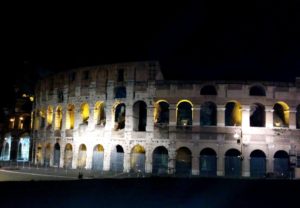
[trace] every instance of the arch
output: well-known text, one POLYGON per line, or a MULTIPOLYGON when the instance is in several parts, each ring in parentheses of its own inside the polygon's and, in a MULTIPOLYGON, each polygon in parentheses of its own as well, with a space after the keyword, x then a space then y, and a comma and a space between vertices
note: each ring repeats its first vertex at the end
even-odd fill
POLYGON ((188 100, 181 100, 177 105, 177 126, 179 127, 186 126, 190 126, 192 125, 193 115, 193 111, 192 113, 193 108, 193 104, 188 100))
POLYGON ((43 164, 42 163, 42 154, 43 156, 42 146, 41 145, 37 145, 36 154, 36 163, 39 165, 43 164))
POLYGON ((160 100, 155 103, 154 114, 154 122, 158 124, 168 124, 169 122, 169 104, 168 102, 164 100, 160 100))
POLYGON ((88 103, 84 102, 86 103, 81 104, 81 109, 80 107, 81 111, 81 114, 82 124, 88 124, 89 116, 89 107, 88 103))
POLYGON ((44 166, 49 167, 50 166, 51 152, 51 145, 52 144, 48 143, 45 148, 45 153, 44 162, 44 166))
POLYGON ((97 103, 96 101, 94 112, 94 118, 96 125, 105 126, 106 122, 105 104, 104 102, 98 101, 97 103))
MULTIPOLYGON (((38 109, 36 109, 33 114, 33 118, 34 130, 39 130, 40 128, 40 110, 38 109)), ((14 119, 9 120, 12 122, 11 126, 12 124, 11 128, 14 128, 14 119)))
POLYGON ((75 106, 72 104, 68 104, 67 108, 66 121, 66 129, 74 129, 75 117, 75 106))
POLYGON ((299 104, 296 109, 296 128, 299 129, 300 129, 300 104, 299 104))
POLYGON ((29 136, 25 134, 26 135, 23 135, 20 139, 18 146, 18 151, 17 160, 22 161, 28 161, 29 159, 30 144, 30 140, 29 136))
POLYGON ((86 146, 85 144, 81 144, 79 147, 78 156, 77 164, 77 168, 82 169, 84 169, 86 166, 87 150, 86 146))
POLYGON ((9 141, 6 141, 3 146, 2 156, 2 160, 6 161, 10 160, 10 145, 11 147, 10 138, 9 141))
POLYGON ((43 108, 42 108, 39 113, 40 114, 39 118, 40 116, 40 129, 44 129, 46 124, 46 110, 43 108))
POLYGON ((259 85, 254 85, 250 87, 249 91, 249 95, 252 96, 266 96, 266 92, 264 87, 259 85))
POLYGON ((242 117, 242 111, 241 104, 237 101, 230 101, 226 104, 225 109, 225 126, 239 126, 241 125, 242 117))
POLYGON ((217 91, 214 85, 206 85, 202 87, 200 91, 200 95, 217 95, 217 91))
POLYGON ((53 106, 49 105, 47 109, 47 129, 51 128, 52 127, 53 117, 53 106))
POLYGON ((225 154, 225 176, 236 177, 240 177, 241 175, 241 163, 242 165, 241 155, 240 151, 236 149, 229 149, 225 154))
POLYGON ((102 145, 100 144, 99 144, 95 146, 93 150, 92 167, 93 170, 99 171, 103 171, 104 154, 104 149, 102 145))
POLYGON ((124 129, 125 127, 126 110, 126 107, 124 103, 120 103, 116 105, 114 109, 115 111, 114 116, 115 114, 114 122, 115 120, 115 130, 117 130, 124 129))
POLYGON ((163 146, 159 146, 154 149, 152 157, 152 174, 158 175, 167 174, 168 172, 168 150, 163 146))
POLYGON ((273 126, 276 127, 288 127, 289 125, 289 107, 285 102, 279 101, 281 102, 277 102, 273 107, 273 126))
POLYGON ((250 106, 250 126, 255 127, 265 127, 265 116, 266 118, 265 111, 265 106, 259 103, 255 103, 250 106))
POLYGON ((145 172, 145 151, 144 147, 138 144, 134 146, 131 151, 131 171, 136 173, 143 172, 141 173, 145 172))
POLYGON ((61 130, 62 126, 62 108, 63 107, 59 106, 56 108, 55 117, 55 130, 61 130))
POLYGON ((134 103, 133 108, 133 130, 136 131, 146 131, 147 112, 147 106, 145 102, 143 101, 138 101, 134 103))
POLYGON ((175 170, 176 175, 185 176, 187 176, 191 175, 192 163, 192 154, 190 150, 186 147, 180 147, 176 152, 176 166, 175 164, 176 172, 175 170))
POLYGON ((54 150, 53 165, 59 167, 60 167, 60 147, 59 143, 56 143, 54 146, 54 150))
POLYGON ((250 176, 253 177, 264 177, 266 173, 266 156, 264 152, 260 150, 255 150, 251 152, 250 157, 250 176))
POLYGON ((116 145, 113 149, 112 147, 111 155, 110 166, 110 170, 114 172, 123 172, 124 166, 124 151, 122 146, 118 145, 116 145))
POLYGON ((200 116, 200 125, 203 126, 216 126, 217 122, 217 107, 215 103, 211 102, 206 102, 201 105, 200 116))
POLYGON ((274 155, 274 172, 276 176, 284 177, 288 177, 289 175, 289 156, 287 152, 283 150, 278 150, 274 155))
POLYGON ((66 143, 64 154, 64 168, 71 169, 72 167, 73 153, 73 149, 71 144, 69 142, 67 145, 66 143))
POLYGON ((215 151, 211 148, 204 148, 200 153, 199 163, 199 167, 200 175, 205 176, 216 176, 217 174, 217 155, 215 151))

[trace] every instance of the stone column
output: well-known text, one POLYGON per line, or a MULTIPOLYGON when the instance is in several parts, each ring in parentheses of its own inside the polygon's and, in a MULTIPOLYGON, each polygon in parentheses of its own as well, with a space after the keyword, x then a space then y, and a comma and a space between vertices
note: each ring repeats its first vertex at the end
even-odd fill
POLYGON ((169 149, 169 156, 168 169, 168 173, 171 174, 175 174, 175 170, 176 166, 175 168, 176 158, 176 150, 172 148, 173 149, 169 149))
POLYGON ((60 156, 59 167, 62 168, 64 167, 64 160, 65 154, 64 156, 65 152, 64 149, 65 151, 65 145, 61 145, 60 152, 60 156))
POLYGON ((225 159, 224 155, 218 155, 217 158, 217 176, 223 176, 225 175, 224 166, 225 168, 224 163, 225 159))
POLYGON ((265 107, 266 119, 266 127, 269 128, 273 128, 273 107, 269 106, 267 106, 265 107))
POLYGON ((111 152, 111 151, 110 147, 109 149, 105 149, 104 151, 104 155, 103 168, 104 171, 109 171, 110 169, 111 152))
POLYGON ((194 107, 193 110, 193 126, 200 126, 200 118, 201 108, 199 107, 194 107))
MULTIPOLYGON (((147 110, 147 116, 146 127, 146 131, 149 132, 153 132, 154 130, 154 117, 153 115, 154 107, 151 103, 151 105, 148 105, 147 110)), ((152 104, 152 101, 151 102, 152 104)))
POLYGON ((107 103, 105 109, 106 120, 105 129, 107 131, 112 131, 110 130, 114 129, 114 116, 113 112, 114 112, 113 106, 114 108, 113 104, 107 103))
POLYGON ((199 175, 199 155, 192 155, 192 175, 199 175))
POLYGON ((126 104, 125 119, 125 131, 129 131, 129 132, 133 131, 133 106, 128 104, 127 106, 126 104))
MULTIPOLYGON (((250 159, 249 155, 250 155, 248 151, 247 152, 247 148, 246 150, 244 145, 242 155, 243 156, 242 167, 242 176, 249 177, 250 175, 250 159)), ((243 145, 242 143, 241 145, 243 145)))
POLYGON ((86 162, 86 169, 91 169, 92 167, 93 152, 93 147, 88 146, 87 148, 86 155, 87 153, 86 162))
POLYGON ((248 105, 242 105, 242 127, 249 127, 250 125, 250 106, 248 105))
POLYGON ((177 110, 176 108, 176 104, 169 104, 169 126, 171 126, 175 127, 177 125, 176 110, 177 110))
POLYGON ((296 108, 290 108, 289 115, 289 128, 292 129, 296 129, 296 118, 297 112, 296 108))
POLYGON ((268 144, 268 152, 267 156, 266 160, 267 158, 266 164, 267 162, 266 167, 267 165, 266 169, 266 172, 273 172, 274 170, 274 157, 273 159, 274 153, 274 144, 268 144))
POLYGON ((217 126, 220 127, 224 127, 225 125, 225 107, 222 105, 217 105, 217 126))
POLYGON ((89 129, 94 129, 95 125, 94 114, 94 107, 93 103, 89 103, 89 114, 88 125, 89 129))
POLYGON ((152 155, 150 150, 148 149, 145 155, 146 156, 145 161, 145 172, 148 173, 152 173, 152 161, 153 163, 152 159, 152 155))
POLYGON ((66 118, 67 112, 68 110, 66 106, 64 109, 63 107, 62 114, 62 127, 61 128, 63 132, 66 128, 66 118))
POLYGON ((131 153, 125 152, 124 155, 124 172, 127 172, 127 174, 130 170, 130 161, 131 153))

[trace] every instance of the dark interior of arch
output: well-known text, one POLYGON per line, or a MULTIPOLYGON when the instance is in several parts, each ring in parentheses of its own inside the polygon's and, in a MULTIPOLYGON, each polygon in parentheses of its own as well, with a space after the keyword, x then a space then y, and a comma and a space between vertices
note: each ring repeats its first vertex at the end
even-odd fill
POLYGON ((120 87, 115 87, 115 98, 126 98, 126 87, 122 86, 118 86, 120 87))
POLYGON ((234 102, 230 102, 226 104, 225 109, 225 125, 228 126, 233 126, 237 125, 234 117, 235 116, 234 114, 234 110, 237 104, 234 102))
POLYGON ((266 158, 266 156, 264 152, 260 150, 255 150, 251 152, 250 157, 255 157, 266 158))
POLYGON ((240 151, 239 151, 236 149, 232 149, 228 150, 225 154, 225 156, 240 156, 240 151))
POLYGON ((252 104, 250 108, 250 126, 255 127, 264 127, 265 125, 265 107, 263 105, 259 104, 252 104))
POLYGON ((284 110, 284 109, 282 105, 278 103, 276 103, 273 108, 274 109, 273 114, 273 124, 274 126, 278 126, 278 125, 275 124, 278 123, 279 123, 279 128, 280 127, 285 127, 288 125, 285 123, 284 110))
POLYGON ((168 154, 168 150, 164 147, 161 146, 156 148, 155 149, 153 153, 156 154, 168 154))
POLYGON ((123 129, 125 126, 125 119, 126 109, 125 104, 120 104, 116 107, 115 112, 115 121, 117 124, 116 129, 123 129))
POLYGON ((60 145, 57 143, 56 143, 54 148, 56 149, 54 150, 60 150, 60 145))
POLYGON ((166 102, 159 102, 159 114, 158 118, 157 123, 169 123, 169 104, 166 102))
POLYGON ((276 152, 274 156, 274 158, 289 158, 289 157, 288 153, 282 150, 280 150, 276 152))
POLYGON ((259 86, 253 86, 250 88, 249 95, 252 96, 266 96, 266 93, 263 87, 259 86))
POLYGON ((123 146, 117 145, 116 148, 116 152, 120 153, 124 153, 124 151, 122 147, 123 146))
POLYGON ((186 102, 183 102, 178 105, 178 112, 177 121, 177 125, 182 126, 185 124, 190 125, 192 125, 192 107, 190 103, 186 102))
POLYGON ((147 107, 146 103, 142 101, 139 101, 135 103, 133 107, 133 127, 135 131, 146 131, 147 112, 147 107))
POLYGON ((215 126, 217 122, 217 116, 216 105, 214 103, 210 102, 206 102, 201 106, 200 115, 200 125, 203 126, 215 126))
POLYGON ((217 95, 217 91, 215 87, 216 86, 211 85, 207 85, 203 87, 202 86, 200 93, 202 95, 217 95))
POLYGON ((207 148, 203 149, 200 153, 200 155, 208 155, 215 156, 216 154, 216 153, 213 149, 209 148, 207 148))

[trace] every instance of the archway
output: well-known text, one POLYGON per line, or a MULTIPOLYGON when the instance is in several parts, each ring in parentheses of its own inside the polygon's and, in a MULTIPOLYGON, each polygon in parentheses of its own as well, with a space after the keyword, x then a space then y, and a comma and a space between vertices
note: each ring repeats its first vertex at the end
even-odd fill
POLYGON ((204 148, 200 153, 200 158, 199 162, 200 174, 202 176, 216 176, 217 174, 217 155, 215 151, 213 149, 209 148, 204 148))
POLYGON ((79 169, 84 169, 86 166, 87 149, 85 145, 83 144, 81 144, 79 148, 78 154, 77 167, 79 169))
POLYGON ((184 147, 180 147, 176 152, 176 166, 175 164, 176 172, 175 170, 176 175, 183 176, 187 176, 191 175, 192 163, 192 155, 191 151, 188 148, 184 147))
POLYGON ((136 145, 132 148, 131 153, 131 171, 134 172, 138 173, 141 172, 145 172, 145 150, 143 146, 139 145, 136 145))
POLYGON ((60 163, 60 146, 57 142, 54 146, 54 154, 53 165, 59 167, 60 163))
POLYGON ((152 174, 158 175, 167 174, 168 172, 168 151, 165 147, 161 146, 160 146, 156 148, 155 148, 153 152, 152 165, 152 174))
POLYGON ((273 126, 276 127, 289 127, 289 107, 286 103, 282 102, 278 102, 274 105, 273 110, 273 126))
POLYGON ((262 104, 258 103, 257 103, 250 105, 250 126, 255 127, 264 127, 265 125, 265 108, 262 104))
POLYGON ((50 143, 48 143, 45 148, 45 153, 44 162, 44 166, 49 167, 50 165, 51 151, 51 147, 50 143))
POLYGON ((274 155, 274 172, 276 176, 287 177, 289 176, 289 156, 287 152, 282 150, 278 150, 274 155))
POLYGON ((260 150, 255 150, 251 152, 250 157, 250 176, 253 177, 264 177, 266 173, 266 156, 264 152, 260 150))
POLYGON ((228 102, 225 107, 225 125, 228 126, 240 126, 241 124, 242 119, 242 115, 241 106, 239 102, 235 101, 230 101, 232 102, 228 102))
POLYGON ((75 106, 72 104, 68 104, 66 118, 66 129, 72 129, 74 128, 75 118, 75 106))
POLYGON ((225 176, 237 177, 241 176, 241 163, 242 165, 241 158, 241 152, 236 149, 229 149, 225 154, 225 176))
POLYGON ((183 126, 187 127, 192 125, 192 118, 193 120, 192 111, 192 103, 189 101, 182 101, 177 104, 177 126, 179 127, 183 127, 183 126))
POLYGON ((72 149, 72 145, 68 143, 65 147, 64 156, 64 168, 71 169, 72 167, 73 153, 72 149))
POLYGON ((42 146, 40 145, 38 145, 36 155, 36 163, 39 165, 43 164, 42 163, 42 157, 43 155, 42 150, 42 146))
POLYGON ((133 130, 136 131, 146 131, 147 112, 147 106, 145 102, 143 101, 137 101, 133 106, 133 130))
POLYGON ((125 127, 126 110, 126 107, 124 103, 120 103, 122 104, 118 104, 115 108, 115 130, 117 130, 124 129, 125 127))
POLYGON ((86 124, 88 124, 89 116, 89 105, 87 103, 83 103, 81 106, 81 120, 82 124, 88 125, 86 124))
POLYGON ((169 122, 169 104, 165 101, 159 101, 155 104, 154 115, 154 122, 158 124, 168 124, 169 122))
POLYGON ((62 107, 60 106, 58 106, 56 110, 55 117, 55 130, 61 130, 62 126, 62 107))
POLYGON ((92 169, 98 171, 102 171, 103 169, 104 153, 104 149, 102 145, 99 144, 95 146, 93 150, 92 168, 92 169))
POLYGON ((4 147, 4 149, 2 155, 2 159, 6 161, 10 160, 10 143, 9 142, 5 142, 4 147))
POLYGON ((94 112, 94 118, 96 125, 103 126, 105 126, 106 122, 105 106, 104 102, 102 102, 98 101, 97 103, 96 101, 94 112))
POLYGON ((122 147, 123 146, 118 145, 114 148, 112 149, 111 154, 110 166, 110 170, 114 172, 123 172, 124 166, 123 167, 124 159, 124 151, 122 147))
POLYGON ((211 102, 205 102, 205 103, 201 105, 200 116, 200 125, 203 126, 216 126, 217 120, 217 112, 215 103, 211 102))
POLYGON ((48 106, 47 111, 47 127, 45 128, 50 129, 52 127, 53 117, 53 107, 52 106, 48 106))

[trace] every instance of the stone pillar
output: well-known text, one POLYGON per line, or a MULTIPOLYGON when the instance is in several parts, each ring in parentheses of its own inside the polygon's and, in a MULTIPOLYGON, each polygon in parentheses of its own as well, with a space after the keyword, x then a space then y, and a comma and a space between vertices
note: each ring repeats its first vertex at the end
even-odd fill
POLYGON ((105 171, 109 171, 110 169, 110 165, 111 149, 107 149, 107 151, 105 148, 104 153, 103 169, 105 171))
POLYGON ((172 148, 173 149, 169 149, 169 156, 168 169, 168 173, 171 174, 175 174, 176 169, 175 171, 176 166, 175 168, 176 158, 176 150, 172 148))
POLYGON ((250 106, 248 105, 242 105, 242 127, 249 127, 250 125, 250 106))
MULTIPOLYGON (((247 150, 246 151, 244 146, 244 149, 242 153, 243 154, 242 157, 243 155, 242 168, 242 176, 247 177, 251 176, 250 175, 250 159, 249 155, 250 155, 247 150)), ((241 145, 243 145, 242 143, 241 145)))
POLYGON ((266 127, 269 128, 273 128, 273 107, 268 106, 267 105, 265 109, 266 117, 266 127))
POLYGON ((199 107, 194 107, 193 110, 193 126, 200 126, 200 118, 201 108, 199 107))
POLYGON ((224 127, 225 125, 225 107, 222 105, 217 105, 217 126, 220 127, 224 127))
POLYGON ((94 129, 96 122, 95 124, 94 115, 94 108, 93 104, 89 103, 89 114, 88 125, 89 129, 94 129))
POLYGON ((126 104, 125 119, 125 131, 133 131, 133 106, 128 104, 127 106, 126 104))
POLYGON ((296 121, 297 121, 296 117, 297 113, 296 108, 290 108, 289 115, 289 128, 292 129, 296 129, 296 121))
POLYGON ((225 160, 225 159, 224 155, 220 155, 220 153, 217 157, 217 176, 224 176, 225 174, 224 170, 225 166, 224 162, 225 160))
POLYGON ((105 130, 108 131, 112 131, 110 130, 114 129, 114 116, 113 112, 114 112, 113 106, 114 108, 113 104, 108 104, 110 103, 106 104, 105 112, 106 114, 106 119, 105 130))
POLYGON ((192 158, 192 175, 199 175, 199 155, 193 155, 192 158))
POLYGON ((267 165, 266 169, 266 172, 273 172, 274 170, 274 157, 273 159, 274 153, 274 144, 268 144, 268 154, 266 160, 267 158, 266 164, 267 162, 266 167, 267 165))
MULTIPOLYGON (((146 127, 146 131, 149 132, 153 132, 154 130, 154 117, 153 115, 154 107, 152 104, 148 106, 147 109, 147 116, 146 127)), ((151 101, 150 101, 151 103, 153 102, 151 101)))
POLYGON ((62 125, 61 129, 64 131, 66 128, 66 117, 68 109, 67 108, 63 108, 62 113, 62 125))
POLYGON ((81 123, 82 123, 81 112, 81 106, 79 105, 80 106, 75 106, 75 110, 74 114, 75 112, 74 118, 75 120, 74 125, 74 129, 78 129, 81 123))
POLYGON ((145 172, 148 173, 152 173, 152 161, 153 163, 152 159, 152 155, 150 150, 148 149, 146 152, 145 157, 146 155, 145 162, 145 172))
POLYGON ((176 112, 177 108, 176 110, 176 105, 174 104, 169 104, 169 126, 171 126, 175 127, 177 124, 176 112))
POLYGON ((64 152, 65 148, 65 145, 61 145, 60 152, 60 156, 59 167, 62 168, 64 167, 64 160, 65 154, 64 156, 65 150, 64 152))
POLYGON ((79 149, 78 151, 78 146, 74 145, 73 144, 72 155, 73 153, 72 164, 72 169, 76 169, 77 167, 78 155, 79 149))
POLYGON ((128 153, 129 152, 126 153, 125 151, 124 156, 124 172, 127 172, 127 174, 130 170, 130 163, 131 153, 130 152, 128 153))
POLYGON ((88 145, 86 153, 87 154, 86 161, 86 167, 84 168, 88 169, 91 169, 92 167, 93 152, 93 147, 89 147, 88 145))

